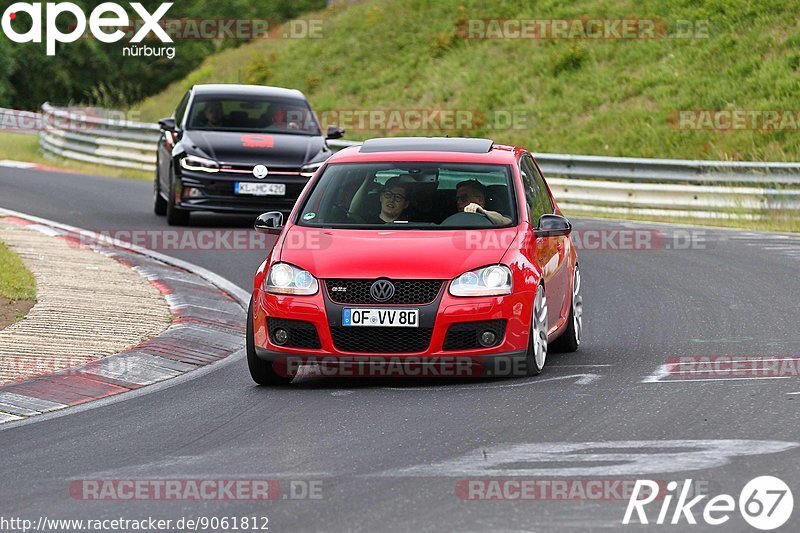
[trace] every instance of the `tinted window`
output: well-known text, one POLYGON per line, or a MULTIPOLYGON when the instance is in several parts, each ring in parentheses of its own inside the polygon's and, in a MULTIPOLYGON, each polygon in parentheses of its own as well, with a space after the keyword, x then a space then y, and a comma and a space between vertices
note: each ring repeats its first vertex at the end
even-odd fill
POLYGON ((545 213, 545 208, 541 200, 540 192, 537 186, 536 178, 537 174, 530 159, 526 156, 523 156, 520 161, 520 169, 526 197, 526 203, 528 204, 531 224, 536 226, 540 217, 545 213))
POLYGON ((554 211, 554 207, 546 186, 543 177, 533 162, 529 160, 530 166, 534 173, 535 182, 539 191, 541 201, 546 213, 552 214, 554 211))
POLYGON ((191 93, 187 91, 187 92, 182 99, 175 113, 175 120, 176 124, 180 126, 184 117, 190 94, 191 93))
POLYGON ((307 135, 320 135, 318 123, 306 101, 297 99, 255 96, 195 95, 187 121, 187 129, 196 130, 229 131, 263 133, 283 133, 307 135))

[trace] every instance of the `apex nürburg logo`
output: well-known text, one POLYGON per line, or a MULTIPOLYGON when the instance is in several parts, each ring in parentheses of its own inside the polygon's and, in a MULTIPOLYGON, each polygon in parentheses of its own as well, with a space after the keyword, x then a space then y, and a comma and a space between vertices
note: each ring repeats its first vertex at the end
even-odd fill
MULTIPOLYGON (((54 56, 56 43, 74 43, 86 33, 87 23, 87 16, 81 7, 72 2, 46 3, 46 11, 42 3, 17 2, 11 5, 3 12, 0 24, 6 37, 16 43, 42 43, 44 38, 47 56, 54 56), (21 24, 18 16, 21 12, 29 15, 32 21, 30 28, 20 28, 21 24), (68 27, 68 31, 63 31, 57 25, 57 21, 61 28, 68 27)), ((125 37, 125 32, 119 29, 127 27, 130 23, 130 19, 125 9, 118 3, 106 2, 94 7, 88 18, 88 27, 91 34, 99 41, 105 43, 116 43, 125 37)), ((130 43, 140 43, 151 31, 161 42, 168 43, 174 42, 159 23, 173 3, 162 3, 152 15, 142 4, 133 2, 129 4, 141 18, 143 22, 138 32, 130 39, 130 43)))

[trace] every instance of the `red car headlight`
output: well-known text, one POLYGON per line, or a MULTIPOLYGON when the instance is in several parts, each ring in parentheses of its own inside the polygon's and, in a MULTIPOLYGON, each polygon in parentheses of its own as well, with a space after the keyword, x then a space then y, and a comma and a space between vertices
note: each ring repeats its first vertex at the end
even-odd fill
POLYGON ((449 291, 451 295, 460 297, 475 296, 489 296, 510 294, 512 291, 512 277, 510 269, 504 265, 493 265, 464 273, 450 283, 449 291))
POLYGON ((307 271, 296 267, 287 263, 276 263, 271 266, 264 283, 264 288, 266 292, 280 294, 305 295, 311 295, 316 294, 319 289, 319 284, 316 278, 307 271))

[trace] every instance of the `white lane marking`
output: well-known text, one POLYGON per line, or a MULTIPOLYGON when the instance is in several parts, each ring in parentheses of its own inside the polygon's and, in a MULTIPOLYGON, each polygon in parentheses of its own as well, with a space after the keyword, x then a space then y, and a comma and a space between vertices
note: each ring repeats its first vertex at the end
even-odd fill
POLYGON ((8 413, 2 412, 0 412, 0 424, 20 420, 22 420, 24 417, 19 416, 8 413))
POLYGON ((552 442, 505 444, 475 449, 465 454, 439 462, 387 470, 374 476, 432 477, 436 476, 471 477, 520 476, 524 477, 565 476, 638 476, 659 473, 681 472, 719 467, 730 463, 733 458, 783 452, 800 446, 796 441, 722 440, 673 440, 609 441, 576 443, 568 442, 552 442), (572 465, 550 467, 553 463, 572 465))
MULTIPOLYGON (((800 361, 800 356, 793 356, 791 357, 784 357, 762 358, 758 357, 748 358, 737 358, 733 359, 736 363, 743 362, 765 362, 780 361, 778 362, 787 361, 800 361)), ((669 363, 669 366, 700 365, 706 365, 710 364, 709 361, 701 360, 703 361, 693 360, 691 361, 677 361, 673 363, 669 363)), ((723 361, 727 363, 727 360, 723 361)))
MULTIPOLYGON (((686 366, 708 365, 707 361, 677 361, 660 365, 653 373, 641 380, 641 383, 678 383, 694 381, 724 381, 747 380, 782 379, 797 378, 793 375, 787 376, 761 376, 729 377, 723 376, 715 378, 697 379, 682 379, 680 375, 689 374, 704 374, 714 373, 719 374, 741 372, 745 369, 716 370, 679 368, 686 366), (674 375, 678 375, 675 379, 664 379, 674 375)), ((736 359, 735 363, 754 363, 791 361, 796 362, 800 361, 800 357, 786 357, 784 358, 754 358, 736 359)))
POLYGON ((24 169, 29 169, 39 166, 34 163, 17 161, 11 160, 0 160, 0 166, 5 167, 24 169))
POLYGON ((572 367, 576 368, 580 368, 587 367, 585 368, 596 367, 610 367, 614 365, 610 364, 576 364, 572 365, 568 364, 561 365, 560 363, 556 365, 549 365, 548 368, 572 368, 572 367))
POLYGON ((699 382, 726 381, 755 380, 784 379, 789 379, 796 376, 771 376, 769 377, 731 377, 715 378, 693 379, 679 379, 656 381, 659 383, 676 383, 699 382))
POLYGON ((40 224, 32 224, 27 226, 28 228, 39 232, 49 236, 58 236, 63 234, 59 231, 47 226, 40 224))
POLYGON ((791 393, 786 393, 789 395, 800 395, 800 392, 789 392, 791 393))
POLYGON ((644 378, 640 383, 646 383, 663 382, 663 378, 670 376, 670 370, 669 372, 670 365, 664 364, 658 367, 654 372, 654 373, 644 378))
POLYGON ((534 386, 544 382, 559 380, 579 378, 575 382, 576 385, 588 385, 601 378, 599 374, 586 373, 563 376, 544 378, 537 378, 515 383, 499 383, 491 385, 446 386, 416 387, 381 387, 386 390, 413 391, 446 390, 448 391, 459 390, 501 389, 506 388, 528 386, 534 386))

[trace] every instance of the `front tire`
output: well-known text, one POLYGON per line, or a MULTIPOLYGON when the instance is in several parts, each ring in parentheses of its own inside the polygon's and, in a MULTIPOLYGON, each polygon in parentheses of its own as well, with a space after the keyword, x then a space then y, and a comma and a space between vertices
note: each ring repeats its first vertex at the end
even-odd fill
POLYGON ((170 181, 169 194, 166 211, 167 221, 170 226, 185 226, 189 223, 190 212, 177 207, 175 197, 175 178, 170 171, 170 181))
POLYGON ((158 171, 156 171, 154 182, 154 213, 158 216, 163 216, 167 214, 167 201, 161 196, 160 189, 160 181, 158 171))
POLYGON ((557 340, 552 345, 553 348, 560 352, 568 353, 577 351, 580 345, 582 334, 582 319, 583 305, 581 291, 581 277, 578 265, 576 265, 573 276, 571 304, 567 328, 557 340))
POLYGON ((547 334, 548 328, 547 312, 548 312, 544 285, 539 285, 535 296, 532 316, 528 347, 526 357, 526 375, 533 376, 540 374, 544 367, 546 360, 548 348, 547 334))
POLYGON ((249 371, 253 381, 260 385, 284 385, 290 383, 294 377, 291 376, 282 376, 275 372, 272 362, 262 360, 256 356, 254 337, 254 316, 253 307, 254 303, 251 296, 248 312, 246 330, 246 352, 249 371))

